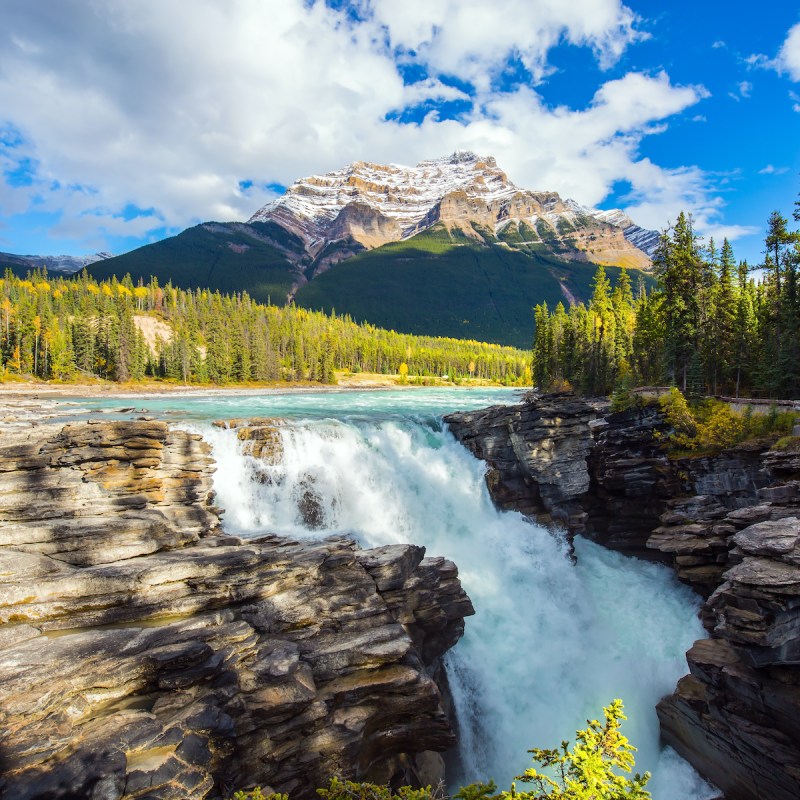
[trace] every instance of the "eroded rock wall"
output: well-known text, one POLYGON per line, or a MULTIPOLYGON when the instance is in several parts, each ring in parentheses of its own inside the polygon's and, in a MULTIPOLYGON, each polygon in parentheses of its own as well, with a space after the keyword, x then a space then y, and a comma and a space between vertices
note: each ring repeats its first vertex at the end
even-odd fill
POLYGON ((12 798, 225 798, 235 789, 258 784, 306 798, 332 774, 379 781, 426 782, 435 777, 436 755, 455 744, 437 681, 441 655, 458 640, 472 608, 451 561, 424 557, 424 549, 406 544, 362 551, 348 538, 295 542, 268 535, 247 541, 221 534, 210 487, 213 464, 201 438, 150 420, 130 422, 39 426, 5 438, 0 446, 0 796, 12 798))
POLYGON ((661 701, 658 711, 665 740, 723 790, 729 800, 789 800, 800 796, 800 585, 800 472, 797 453, 772 450, 762 460, 775 482, 760 490, 757 503, 712 518, 706 507, 704 521, 693 523, 699 530, 686 532, 684 539, 711 542, 718 553, 718 584, 704 606, 702 617, 713 638, 697 642, 686 655, 691 673, 680 681, 674 694, 661 701))
POLYGON ((573 532, 585 529, 586 515, 578 500, 590 487, 586 460, 593 443, 589 423, 596 415, 591 405, 569 395, 547 395, 537 402, 511 406, 497 406, 474 412, 460 412, 446 416, 445 420, 454 436, 476 456, 489 464, 486 481, 494 501, 500 508, 519 511, 544 523, 558 521, 573 532))

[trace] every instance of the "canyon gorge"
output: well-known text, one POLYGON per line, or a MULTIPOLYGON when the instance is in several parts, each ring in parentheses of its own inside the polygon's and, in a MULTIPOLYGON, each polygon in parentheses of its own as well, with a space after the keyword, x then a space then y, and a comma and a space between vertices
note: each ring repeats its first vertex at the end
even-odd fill
MULTIPOLYGON (((705 601, 699 611, 706 633, 678 613, 690 674, 668 672, 641 702, 656 704, 663 739, 731 800, 796 797, 799 783, 797 658, 800 515, 800 456, 793 447, 741 446, 715 456, 674 458, 663 452, 664 417, 653 407, 612 414, 606 404, 550 395, 510 405, 451 413, 442 429, 438 410, 424 411, 412 432, 394 413, 378 428, 341 422, 288 423, 275 416, 234 415, 215 426, 170 422, 128 411, 111 420, 94 413, 5 425, 0 454, 0 724, 3 797, 219 797, 256 783, 306 798, 332 774, 378 782, 434 784, 445 776, 472 779, 512 757, 481 739, 499 728, 529 689, 475 709, 476 697, 492 694, 492 675, 505 670, 522 685, 534 669, 545 699, 525 711, 543 722, 562 685, 591 679, 565 671, 603 618, 587 615, 606 593, 577 597, 581 570, 608 570, 606 580, 652 587, 654 598, 634 601, 644 615, 632 632, 660 626, 661 578, 645 561, 665 563, 705 601), (564 652, 513 664, 538 616, 556 619, 564 652), (441 537, 419 545, 409 525, 415 518, 435 529, 446 516, 466 537, 454 555, 441 537), (542 584, 528 609, 500 605, 486 617, 485 585, 496 579, 512 595, 542 584), (484 481, 497 508, 524 514, 508 516, 469 504, 484 481), (640 575, 621 571, 628 558, 599 566, 609 550, 638 557, 640 575), (510 572, 494 575, 494 560, 475 549, 484 540, 510 572), (479 649, 497 627, 509 651, 479 649), (474 634, 453 650, 475 610, 474 634), (551 609, 544 597, 565 586, 551 609), (558 667, 552 679, 542 672, 546 661, 558 667)), ((351 415, 361 413, 343 392, 335 396, 351 415)), ((643 663, 641 653, 617 667, 643 663)), ((682 796, 713 797, 694 788, 682 796)))

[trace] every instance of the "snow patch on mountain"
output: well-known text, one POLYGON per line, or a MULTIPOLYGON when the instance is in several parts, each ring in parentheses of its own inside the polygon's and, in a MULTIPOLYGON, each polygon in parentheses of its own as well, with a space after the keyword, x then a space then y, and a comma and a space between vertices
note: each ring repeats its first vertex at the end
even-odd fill
POLYGON ((48 271, 70 273, 75 273, 93 263, 113 257, 113 253, 105 252, 99 252, 94 254, 82 256, 58 255, 19 255, 0 252, 0 265, 12 265, 24 268, 34 269, 45 267, 48 271))
POLYGON ((581 205, 569 198, 565 203, 575 209, 577 213, 581 213, 590 216, 595 219, 622 229, 626 240, 652 258, 655 252, 660 236, 659 232, 638 226, 623 210, 619 209, 602 210, 581 205))
POLYGON ((395 164, 383 165, 359 161, 339 170, 298 180, 284 194, 255 213, 249 223, 273 219, 277 211, 286 210, 307 223, 307 228, 321 231, 335 219, 348 204, 355 202, 363 203, 399 223, 403 235, 413 235, 437 203, 450 192, 463 191, 469 197, 489 204, 504 197, 510 197, 519 191, 508 179, 492 157, 482 158, 469 151, 459 151, 447 157, 423 161, 412 168, 395 164))
POLYGON ((660 232, 644 228, 636 224, 625 212, 620 209, 603 210, 591 209, 590 213, 594 218, 622 228, 626 239, 632 244, 644 252, 652 259, 660 238, 660 232))

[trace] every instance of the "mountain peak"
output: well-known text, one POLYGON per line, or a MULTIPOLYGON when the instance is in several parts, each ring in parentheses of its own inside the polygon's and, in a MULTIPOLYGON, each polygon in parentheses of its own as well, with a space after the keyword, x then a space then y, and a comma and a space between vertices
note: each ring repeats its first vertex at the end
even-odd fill
POLYGON ((481 156, 470 150, 457 150, 452 153, 435 159, 424 160, 418 163, 416 167, 421 168, 440 165, 472 164, 478 162, 484 162, 493 167, 497 167, 495 159, 491 156, 481 156))
POLYGON ((487 204, 518 191, 492 157, 481 157, 470 151, 456 151, 450 155, 421 162, 414 167, 357 161, 344 168, 321 175, 314 175, 298 180, 284 194, 255 213, 249 222, 273 220, 283 225, 293 216, 298 223, 291 228, 310 245, 324 238, 326 230, 347 205, 356 202, 396 221, 400 238, 406 238, 424 228, 432 210, 448 194, 458 191, 482 198, 487 204))
POLYGON ((370 249, 392 241, 407 239, 437 223, 481 242, 496 236, 511 223, 525 226, 525 244, 540 242, 542 246, 570 251, 574 257, 646 268, 649 264, 649 251, 639 246, 651 233, 635 226, 621 211, 604 212, 586 208, 553 192, 522 190, 512 183, 493 157, 480 155, 468 150, 458 150, 446 156, 419 162, 415 167, 357 161, 339 170, 299 179, 281 196, 256 212, 248 222, 274 222, 301 238, 312 260, 331 242, 350 242, 356 247, 370 249), (631 244, 623 231, 634 228, 639 239, 631 244))

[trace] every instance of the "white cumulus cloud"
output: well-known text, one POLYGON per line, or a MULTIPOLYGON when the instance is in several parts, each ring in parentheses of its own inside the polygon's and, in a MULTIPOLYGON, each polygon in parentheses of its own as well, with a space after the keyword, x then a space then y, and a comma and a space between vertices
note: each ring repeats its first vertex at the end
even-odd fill
POLYGON ((619 181, 630 183, 632 211, 642 210, 642 223, 660 227, 668 215, 695 202, 712 214, 715 206, 706 178, 698 169, 665 169, 639 156, 642 137, 657 134, 667 120, 706 97, 703 87, 673 85, 666 74, 631 73, 599 84, 592 100, 582 107, 551 106, 538 94, 535 81, 548 73, 548 53, 562 42, 592 49, 600 66, 609 66, 638 38, 635 15, 618 0, 510 0, 499 9, 480 0, 361 1, 356 14, 301 0, 136 0, 61 0, 51 15, 40 14, 27 0, 3 0, 4 23, 0 30, 0 131, 13 131, 13 146, 0 144, 0 168, 8 177, 24 167, 32 173, 29 181, 0 180, 0 213, 11 216, 31 207, 60 217, 52 232, 98 248, 97 236, 144 235, 163 226, 178 229, 201 220, 247 219, 272 194, 266 186, 333 169, 358 159, 411 164, 465 147, 494 157, 523 188, 552 189, 585 203, 599 204, 619 181), (529 70, 534 81, 498 89, 494 80, 508 65, 515 58, 529 70), (454 120, 436 114, 437 103, 458 100, 466 109, 454 120), (405 108, 435 108, 419 123, 396 118, 405 108), (409 65, 419 68, 419 79, 407 85, 402 76, 409 65))
POLYGON ((517 56, 536 80, 548 72, 547 58, 549 51, 563 40, 575 45, 592 47, 603 67, 614 63, 630 43, 645 36, 634 29, 635 15, 618 0, 572 0, 569 4, 556 0, 507 0, 500 6, 480 0, 405 0, 401 4, 394 0, 373 0, 362 4, 366 14, 387 31, 390 45, 412 52, 437 72, 458 75, 470 81, 479 89, 487 88, 491 79, 503 66, 510 55, 517 56))
POLYGON ((780 70, 786 72, 793 81, 800 82, 800 23, 798 23, 790 29, 777 58, 777 65, 780 70))

